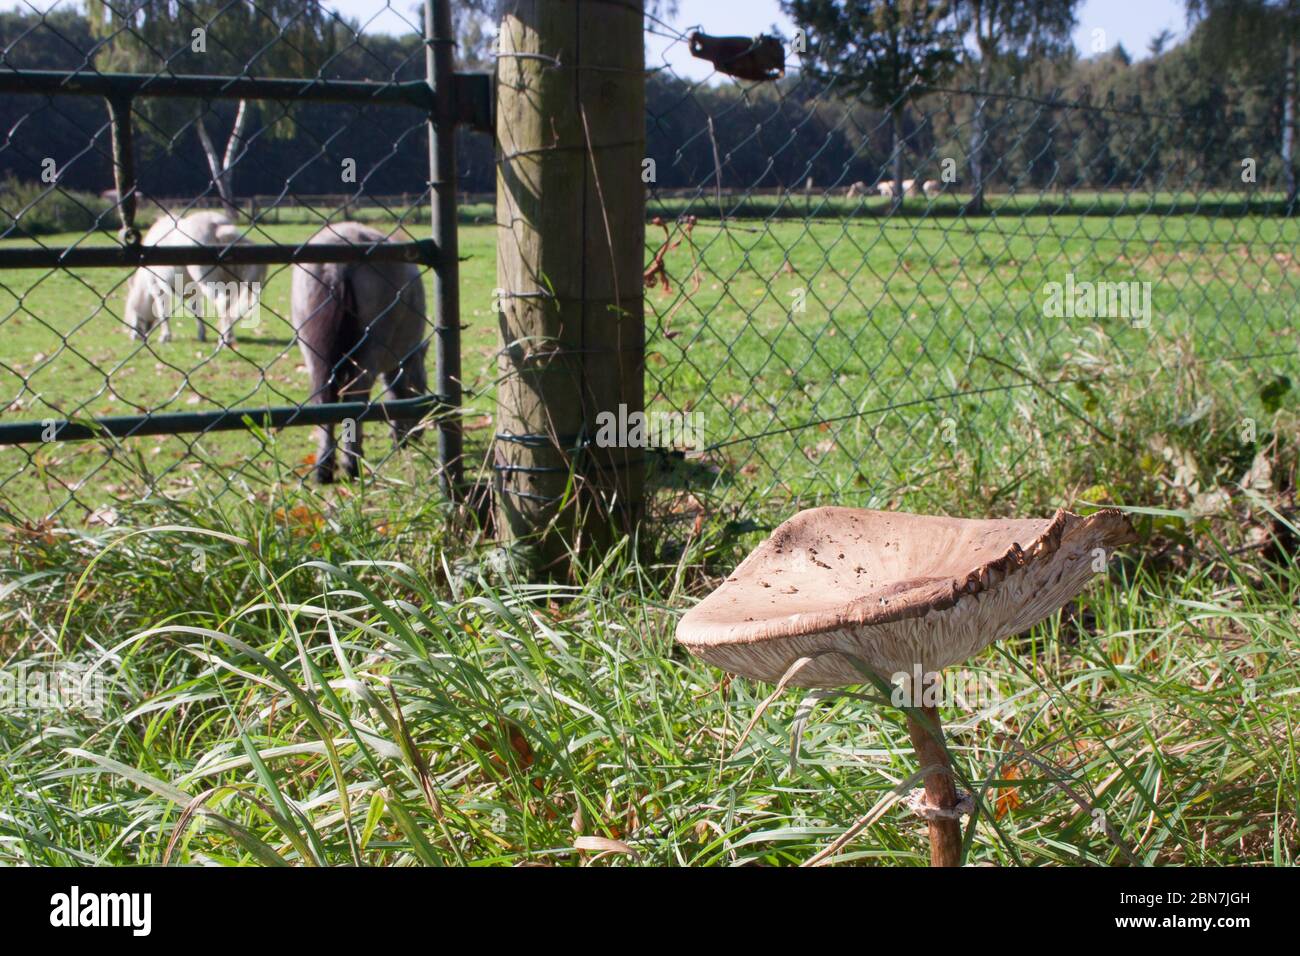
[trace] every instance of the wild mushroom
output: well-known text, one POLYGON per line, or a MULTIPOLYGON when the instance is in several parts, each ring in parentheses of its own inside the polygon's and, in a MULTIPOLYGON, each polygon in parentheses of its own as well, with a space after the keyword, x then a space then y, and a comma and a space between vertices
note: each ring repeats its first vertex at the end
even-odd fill
MULTIPOLYGON (((864 666, 880 681, 919 671, 933 682, 942 668, 965 660, 994 641, 1026 630, 1079 595, 1093 574, 1103 570, 1111 549, 1132 539, 1132 529, 1123 513, 1108 508, 1083 517, 1060 510, 1049 520, 975 520, 829 507, 802 511, 782 524, 716 590, 681 618, 675 637, 694 655, 736 675, 784 685, 823 688, 865 683, 864 666)), ((959 866, 961 850, 960 816, 971 813, 970 797, 958 795, 936 707, 907 707, 908 731, 924 772, 924 793, 913 794, 912 808, 929 823, 932 866, 959 866)))

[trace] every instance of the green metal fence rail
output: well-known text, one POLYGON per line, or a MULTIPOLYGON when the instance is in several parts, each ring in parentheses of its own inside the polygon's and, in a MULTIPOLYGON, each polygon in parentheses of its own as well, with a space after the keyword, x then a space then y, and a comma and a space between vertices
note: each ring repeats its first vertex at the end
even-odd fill
POLYGON ((433 413, 452 411, 437 395, 380 402, 343 402, 264 408, 224 409, 216 411, 187 413, 152 413, 134 416, 107 416, 81 421, 53 420, 4 424, 6 444, 85 440, 101 438, 129 438, 236 430, 254 427, 269 428, 375 421, 406 421, 419 420, 433 413))
MULTIPOLYGON (((443 258, 437 240, 427 239, 408 242, 389 242, 367 246, 342 243, 317 243, 292 247, 277 245, 198 245, 187 247, 143 246, 138 243, 108 247, 70 247, 60 248, 8 246, 0 247, 0 268, 98 268, 185 265, 331 263, 393 261, 421 263, 436 268, 443 258)), ((3 426, 0 426, 0 443, 3 443, 3 426)))

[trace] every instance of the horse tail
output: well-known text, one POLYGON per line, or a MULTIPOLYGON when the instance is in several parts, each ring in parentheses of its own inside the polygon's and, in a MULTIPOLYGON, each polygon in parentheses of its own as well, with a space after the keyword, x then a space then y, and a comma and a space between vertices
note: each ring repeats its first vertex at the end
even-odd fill
POLYGON ((361 369, 357 353, 364 337, 364 326, 359 313, 352 267, 345 267, 342 271, 342 278, 337 291, 337 323, 332 337, 329 361, 336 396, 345 390, 345 386, 356 378, 361 369))
POLYGON ((305 287, 303 319, 298 331, 305 353, 310 353, 313 378, 313 399, 317 404, 335 402, 348 383, 354 378, 358 365, 354 354, 360 342, 362 326, 358 313, 356 295, 350 269, 340 268, 331 277, 332 266, 309 268, 310 279, 305 287))

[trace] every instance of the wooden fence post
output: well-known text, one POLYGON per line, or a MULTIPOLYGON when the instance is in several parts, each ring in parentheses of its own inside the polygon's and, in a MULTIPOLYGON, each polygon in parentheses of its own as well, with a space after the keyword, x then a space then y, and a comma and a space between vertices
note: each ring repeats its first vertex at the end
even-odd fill
POLYGON ((497 314, 502 338, 494 455, 497 528, 505 541, 532 545, 537 571, 562 576, 570 546, 587 553, 634 526, 641 509, 645 452, 633 427, 616 427, 617 448, 597 439, 598 426, 644 412, 644 329, 643 294, 645 187, 641 177, 645 148, 643 0, 519 0, 511 4, 500 26, 497 103, 497 314))

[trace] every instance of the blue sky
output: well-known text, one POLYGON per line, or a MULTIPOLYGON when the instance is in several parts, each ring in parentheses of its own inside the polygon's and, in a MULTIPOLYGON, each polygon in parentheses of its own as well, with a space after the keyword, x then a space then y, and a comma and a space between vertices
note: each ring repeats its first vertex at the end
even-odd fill
MULTIPOLYGON (((1105 50, 1120 42, 1135 59, 1146 57, 1148 40, 1167 27, 1179 38, 1186 32, 1185 0, 1083 0, 1078 11, 1078 25, 1074 35, 1075 45, 1085 55, 1092 55, 1094 38, 1103 40, 1105 50)), ((700 24, 709 33, 751 35, 778 26, 788 35, 794 31, 790 22, 782 16, 778 0, 679 0, 680 14, 670 22, 678 30, 700 24)), ((709 65, 693 60, 680 44, 652 40, 646 54, 652 64, 660 63, 664 55, 678 74, 701 78, 709 74, 709 65)), ((340 7, 346 7, 348 0, 340 0, 340 7)))
MULTIPOLYGON (((1121 42, 1134 58, 1146 56, 1147 42, 1163 28, 1169 28, 1180 38, 1185 31, 1185 0, 1084 0, 1079 9, 1079 25, 1075 33, 1075 45, 1086 55, 1093 53, 1094 30, 1104 31, 1105 49, 1121 42)), ((669 22, 679 31, 697 25, 709 33, 750 35, 765 31, 775 25, 790 33, 793 29, 782 15, 777 0, 679 0, 679 14, 669 22)), ((374 29, 402 30, 400 14, 410 21, 418 22, 417 5, 407 0, 327 0, 327 6, 347 15, 370 21, 374 29)), ((690 57, 683 44, 652 38, 647 54, 652 63, 660 63, 665 55, 675 71, 683 75, 702 77, 710 73, 707 65, 690 57)))
MULTIPOLYGON (((1083 0, 1079 12, 1079 25, 1075 33, 1075 44, 1085 55, 1093 52, 1094 30, 1101 30, 1105 49, 1121 42, 1135 59, 1146 55, 1147 42, 1163 28, 1169 28, 1180 38, 1185 30, 1185 0, 1083 0)), ((673 28, 683 30, 698 25, 709 33, 751 35, 778 26, 790 34, 792 27, 781 14, 778 0, 679 0, 679 14, 670 21, 673 28)), ((410 0, 326 0, 326 6, 368 24, 367 31, 405 33, 422 21, 419 4, 410 0)), ((675 71, 684 76, 705 77, 710 72, 707 64, 691 58, 683 43, 653 38, 647 52, 651 63, 662 63, 665 56, 675 71)), ((53 7, 80 7, 82 0, 0 0, 0 9, 49 9, 53 7)))

